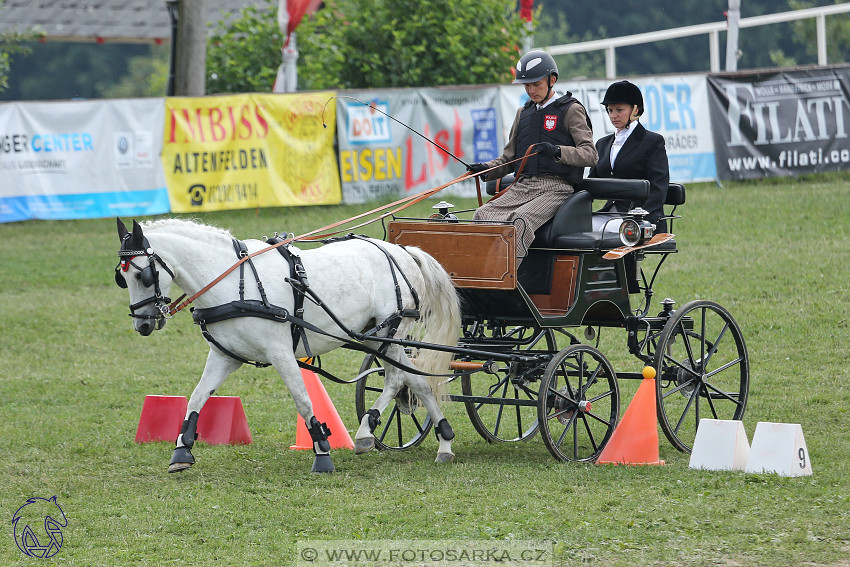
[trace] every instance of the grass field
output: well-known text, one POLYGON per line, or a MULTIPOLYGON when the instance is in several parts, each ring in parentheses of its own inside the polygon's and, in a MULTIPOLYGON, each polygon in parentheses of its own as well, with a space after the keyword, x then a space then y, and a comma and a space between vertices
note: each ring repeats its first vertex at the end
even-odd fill
MULTIPOLYGON (((552 542, 557 564, 724 566, 850 565, 850 349, 850 248, 848 175, 759 183, 692 186, 675 227, 681 253, 669 259, 656 284, 656 299, 713 299, 729 309, 743 329, 751 360, 751 390, 744 424, 750 439, 758 421, 801 423, 815 474, 802 478, 696 471, 662 436, 660 450, 666 466, 628 467, 581 465, 554 461, 538 436, 525 443, 490 445, 474 432, 460 404, 450 404, 446 412, 457 433, 454 464, 434 465, 437 444, 432 435, 418 448, 404 453, 334 451, 335 475, 310 475, 312 452, 288 450, 295 439, 295 413, 288 393, 272 369, 240 368, 216 394, 241 396, 255 441, 248 446, 196 446, 197 466, 179 475, 166 475, 171 443, 133 443, 142 403, 146 394, 189 395, 199 378, 207 347, 187 312, 172 319, 163 331, 146 338, 132 332, 126 292, 114 286, 112 273, 118 246, 114 219, 0 224, 0 424, 0 514, 7 518, 0 540, 0 565, 35 565, 15 545, 10 518, 27 498, 56 496, 68 519, 62 550, 50 560, 53 564, 91 566, 148 565, 290 565, 297 561, 295 542, 334 540, 435 540, 552 542)), ((257 238, 278 231, 303 232, 370 208, 341 206, 228 212, 204 215, 201 220, 231 229, 238 238, 257 238)), ((640 365, 626 353, 625 336, 607 337, 601 348, 619 371, 640 371, 640 365)), ((347 427, 355 429, 354 387, 325 383, 347 427)), ((356 372, 362 357, 340 350, 324 358, 324 366, 349 379, 356 372)), ((621 413, 631 398, 626 390, 621 413)))

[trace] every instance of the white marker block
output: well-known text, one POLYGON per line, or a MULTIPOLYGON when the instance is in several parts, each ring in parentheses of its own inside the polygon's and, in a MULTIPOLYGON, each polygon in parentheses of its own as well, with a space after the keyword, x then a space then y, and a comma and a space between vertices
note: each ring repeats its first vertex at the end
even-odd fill
POLYGON ((750 447, 742 421, 729 420, 701 419, 699 423, 689 463, 689 468, 696 469, 731 471, 743 471, 747 465, 750 447))
POLYGON ((808 452, 800 424, 759 422, 754 433, 750 455, 745 471, 747 473, 776 473, 782 476, 809 476, 813 474, 808 452))

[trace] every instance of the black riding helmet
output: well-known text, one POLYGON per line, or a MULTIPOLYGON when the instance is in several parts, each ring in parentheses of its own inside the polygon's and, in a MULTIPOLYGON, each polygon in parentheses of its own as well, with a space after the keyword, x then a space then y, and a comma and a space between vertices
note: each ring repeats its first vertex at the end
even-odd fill
POLYGON ((535 50, 525 53, 519 60, 516 66, 516 74, 512 84, 523 84, 534 83, 552 74, 557 78, 558 74, 558 69, 554 60, 551 55, 541 50, 535 50))
POLYGON ((644 111, 644 104, 642 94, 639 88, 628 81, 624 80, 610 84, 601 103, 605 106, 613 104, 626 104, 638 107, 638 116, 642 115, 644 111))

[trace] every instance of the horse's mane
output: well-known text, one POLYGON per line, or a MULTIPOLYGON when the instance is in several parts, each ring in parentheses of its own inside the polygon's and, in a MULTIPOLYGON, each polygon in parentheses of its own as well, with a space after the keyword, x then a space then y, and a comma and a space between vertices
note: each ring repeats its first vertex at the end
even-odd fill
POLYGON ((194 220, 187 220, 175 218, 165 218, 160 220, 146 221, 141 224, 143 230, 155 232, 159 230, 171 230, 175 232, 180 232, 191 233, 197 237, 196 233, 203 233, 207 235, 211 238, 225 238, 229 240, 233 240, 233 236, 230 231, 194 220))

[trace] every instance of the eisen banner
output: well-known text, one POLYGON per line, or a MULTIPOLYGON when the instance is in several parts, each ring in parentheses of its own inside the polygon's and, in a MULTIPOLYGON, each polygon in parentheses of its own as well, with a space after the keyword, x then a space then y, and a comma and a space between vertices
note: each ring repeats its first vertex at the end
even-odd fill
POLYGON ((173 212, 189 212, 262 207, 338 204, 341 197, 336 158, 333 149, 335 117, 335 104, 326 104, 333 93, 267 95, 261 94, 167 99, 162 157, 173 212))
POLYGON ((850 166, 850 158, 848 93, 850 89, 850 66, 767 73, 708 76, 718 176, 722 179, 750 179, 766 177, 791 176, 846 169, 850 166))
POLYGON ((32 219, 70 219, 161 214, 169 210, 168 196, 158 158, 161 148, 160 126, 163 120, 164 103, 161 99, 120 100, 0 104, 0 223, 32 219))
MULTIPOLYGON (((635 78, 629 80, 639 87, 643 95, 645 111, 640 120, 645 127, 660 134, 665 138, 671 181, 680 182, 708 181, 716 178, 711 122, 709 118, 707 89, 705 75, 672 75, 660 77, 635 78)), ((611 81, 594 80, 578 81, 567 80, 556 83, 556 90, 560 95, 569 91, 585 106, 592 123, 594 141, 612 133, 614 129, 601 102, 611 81)), ((506 121, 505 130, 506 136, 514 117, 517 107, 529 100, 522 86, 502 87, 502 115, 506 121)))
MULTIPOLYGON (((498 88, 477 88, 410 89, 395 91, 373 91, 351 92, 337 100, 337 115, 340 169, 344 202, 361 203, 378 198, 403 196, 418 193, 450 181, 465 172, 465 166, 456 159, 469 163, 489 160, 501 154, 503 142, 498 105, 498 88), (434 143, 427 142, 417 132, 434 143)), ((466 181, 446 189, 447 194, 475 195, 475 183, 466 181)))

